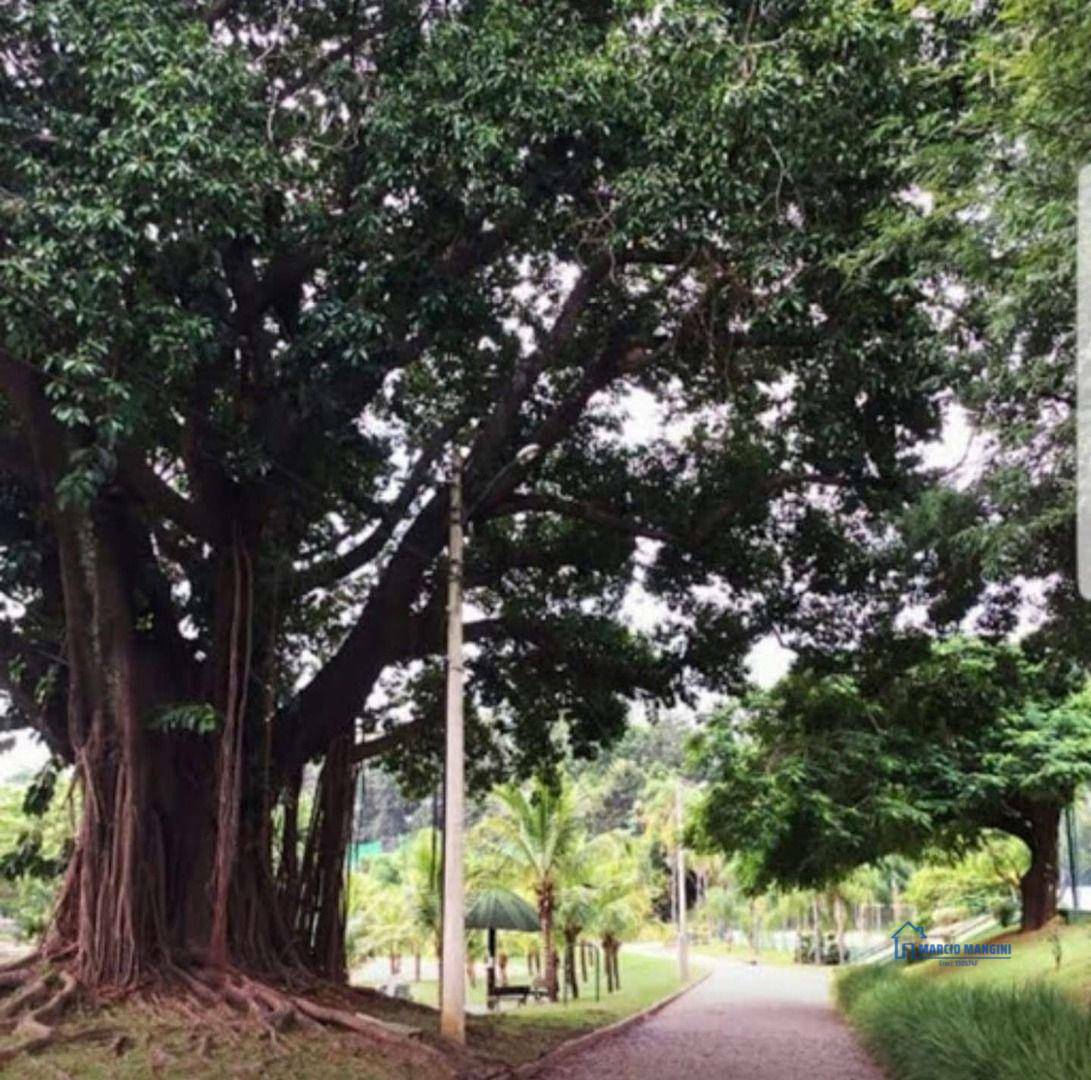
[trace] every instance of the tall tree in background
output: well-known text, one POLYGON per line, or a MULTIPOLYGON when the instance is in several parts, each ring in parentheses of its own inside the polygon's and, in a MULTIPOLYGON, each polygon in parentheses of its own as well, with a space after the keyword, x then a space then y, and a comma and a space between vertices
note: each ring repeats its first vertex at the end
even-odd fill
POLYGON ((1091 779, 1091 699, 1072 674, 1028 657, 1020 648, 969 639, 955 639, 931 646, 899 670, 856 663, 837 674, 794 673, 746 707, 721 715, 711 726, 699 750, 712 779, 696 829, 706 844, 739 854, 749 886, 759 891, 773 885, 813 888, 833 887, 855 868, 895 853, 918 855, 933 847, 948 855, 977 844, 985 830, 1000 830, 1024 841, 1031 857, 1019 884, 1024 929, 1037 929, 1055 915, 1060 813, 1079 785, 1091 779))
POLYGON ((750 641, 771 629, 836 639, 858 628, 846 598, 877 583, 860 551, 917 484, 915 446, 935 432, 946 359, 899 252, 847 277, 842 267, 909 181, 903 152, 887 135, 944 103, 916 80, 920 25, 869 2, 705 3, 338 3, 16 0, 0 9, 0 587, 10 600, 0 627, 0 678, 10 701, 9 726, 33 726, 80 780, 81 824, 47 949, 89 986, 130 986, 150 971, 242 967, 273 976, 295 967, 344 975, 343 863, 357 763, 386 753, 419 779, 434 762, 444 581, 445 451, 462 444, 470 526, 468 641, 489 645, 470 660, 471 760, 491 774, 542 766, 555 753, 550 723, 563 715, 578 755, 619 736, 632 695, 669 699, 681 684, 734 685, 750 641), (648 637, 624 629, 620 605, 636 576, 671 612, 648 637), (674 431, 626 425, 627 403, 643 393, 674 431), (299 821, 300 775, 309 761, 322 766, 309 821, 299 821))

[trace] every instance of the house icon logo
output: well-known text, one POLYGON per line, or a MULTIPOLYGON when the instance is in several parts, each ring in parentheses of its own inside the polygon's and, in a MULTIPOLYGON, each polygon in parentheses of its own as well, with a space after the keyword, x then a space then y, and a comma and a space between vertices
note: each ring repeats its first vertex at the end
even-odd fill
POLYGON ((923 927, 906 920, 891 936, 893 941, 894 959, 910 959, 918 955, 921 945, 925 942, 927 935, 923 927))

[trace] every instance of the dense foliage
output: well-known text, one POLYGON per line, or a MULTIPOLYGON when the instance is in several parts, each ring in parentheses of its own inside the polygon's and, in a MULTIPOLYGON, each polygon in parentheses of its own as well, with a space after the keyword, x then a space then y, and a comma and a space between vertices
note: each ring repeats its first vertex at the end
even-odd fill
POLYGON ((1057 1080, 1091 1070, 1091 1047, 1087 1035, 1087 1017, 1082 1005, 1037 977, 1001 985, 954 979, 917 979, 906 976, 904 968, 888 965, 870 965, 853 969, 838 980, 838 1000, 872 1052, 895 1080, 960 1080, 970 1074, 1017 1080, 1026 1076, 1057 1080))
POLYGON ((0 272, 1 588, 14 602, 0 626, 9 723, 35 726, 61 760, 78 763, 85 808, 53 943, 61 953, 77 938, 78 969, 87 982, 128 983, 172 953, 276 969, 286 956, 335 976, 344 972, 341 864, 356 763, 386 753, 419 789, 432 785, 437 750, 448 455, 461 447, 471 542, 465 580, 473 607, 469 741, 476 782, 538 767, 557 754, 552 728, 561 717, 580 755, 619 736, 630 700, 738 684, 748 644, 771 628, 820 644, 857 636, 860 611, 889 587, 863 553, 923 482, 918 444, 936 432, 948 361, 901 249, 859 262, 877 216, 895 209, 911 181, 903 132, 944 104, 919 71, 922 22, 863 0, 777 4, 499 2, 290 5, 229 0, 202 9, 176 0, 15 0, 0 11, 0 272), (667 608, 654 634, 627 630, 621 604, 635 583, 667 608), (323 762, 309 826, 298 822, 302 768, 323 762), (653 401, 657 423, 632 422, 637 401, 653 401))
POLYGON ((912 135, 916 198, 876 221, 874 251, 885 253, 895 244, 912 263, 917 280, 932 293, 938 320, 955 360, 950 388, 974 434, 965 463, 909 516, 905 535, 919 592, 934 623, 948 630, 968 618, 987 633, 1007 633, 1028 616, 1039 626, 1039 638, 1088 662, 1088 609, 1075 592, 1075 397, 1076 193, 1078 169, 1091 157, 1087 134, 1091 108, 1086 76, 1086 54, 1091 35, 1091 11, 1077 0, 1043 4, 1020 0, 973 4, 958 0, 936 0, 916 6, 917 17, 929 27, 928 76, 949 106, 912 135))
POLYGON ((980 838, 984 829, 1003 830, 1027 843, 1032 862, 1021 880, 1024 923, 1035 928, 1055 914, 1059 815, 1080 784, 1091 779, 1091 703, 1070 674, 1029 658, 1018 647, 957 638, 934 646, 899 672, 858 670, 821 676, 801 670, 737 709, 722 714, 711 724, 700 749, 713 778, 700 815, 699 831, 705 843, 741 853, 753 888, 774 884, 816 886, 836 882, 852 869, 893 853, 917 855, 931 847, 952 852, 980 838))

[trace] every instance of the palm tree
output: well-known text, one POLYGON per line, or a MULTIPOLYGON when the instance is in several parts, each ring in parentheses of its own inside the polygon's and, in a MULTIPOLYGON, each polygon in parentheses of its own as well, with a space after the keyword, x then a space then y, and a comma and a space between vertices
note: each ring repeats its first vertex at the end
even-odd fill
POLYGON ((576 960, 576 948, 583 930, 593 921, 595 914, 595 889, 584 883, 575 883, 565 887, 557 909, 557 919, 564 941, 564 980, 573 999, 577 999, 579 995, 576 960))
POLYGON ((675 801, 676 779, 664 771, 658 770, 649 777, 637 807, 637 817, 643 837, 651 844, 663 852, 667 868, 670 921, 673 925, 677 917, 677 906, 676 861, 674 857, 677 841, 677 831, 675 801))
POLYGON ((442 955, 440 884, 440 841, 432 828, 423 828, 413 835, 401 850, 401 873, 405 888, 405 900, 413 925, 414 970, 415 980, 419 982, 421 951, 427 944, 432 946, 438 961, 442 955))
POLYGON ((570 876, 580 848, 580 832, 571 788, 564 786, 554 789, 540 779, 535 781, 528 792, 512 783, 496 789, 494 803, 497 812, 484 826, 492 838, 494 849, 510 869, 520 877, 536 896, 545 966, 545 984, 550 1000, 555 1002, 558 996, 557 957, 554 945, 554 928, 560 890, 563 882, 570 876))
POLYGON ((702 926, 709 937, 723 940, 739 920, 742 901, 737 890, 721 885, 715 885, 708 889, 694 915, 695 924, 702 926))
POLYGON ((355 957, 384 955, 388 958, 390 975, 394 976, 400 973, 400 961, 404 950, 412 945, 415 927, 411 912, 406 905, 403 890, 399 883, 381 880, 378 876, 362 875, 354 882, 354 912, 349 923, 349 935, 355 957))
MULTIPOLYGON (((667 865, 669 888, 670 920, 674 924, 677 920, 678 884, 676 880, 678 847, 682 839, 678 827, 676 804, 680 780, 677 775, 660 770, 650 775, 637 808, 637 816, 644 838, 663 852, 667 865)), ((687 819, 689 810, 698 796, 694 788, 682 786, 683 818, 687 819)), ((711 868, 712 863, 690 863, 691 869, 705 870, 711 868)))
POLYGON ((587 852, 588 866, 592 869, 591 914, 588 925, 600 935, 608 992, 620 989, 619 953, 623 941, 638 931, 651 912, 651 891, 648 880, 649 861, 645 847, 632 837, 619 833, 610 833, 599 836, 587 852))

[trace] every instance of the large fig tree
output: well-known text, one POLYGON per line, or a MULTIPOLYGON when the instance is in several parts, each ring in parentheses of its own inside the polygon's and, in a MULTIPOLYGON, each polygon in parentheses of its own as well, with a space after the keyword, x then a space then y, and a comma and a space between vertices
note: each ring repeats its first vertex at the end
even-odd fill
MULTIPOLYGON (((127 985, 157 968, 344 971, 342 871, 354 770, 362 759, 395 752, 409 772, 434 758, 445 574, 446 460, 456 445, 465 455, 474 765, 503 772, 540 762, 559 717, 582 755, 619 735, 632 697, 666 698, 703 676, 730 683, 755 636, 813 627, 838 597, 872 584, 864 547, 914 485, 915 445, 935 431, 944 364, 907 267, 893 256, 844 273, 875 215, 907 193, 900 148, 887 137, 940 102, 915 82, 917 23, 869 2, 708 3, 347 0, 13 0, 0 10, 0 574, 6 602, 0 636, 9 725, 31 725, 79 778, 80 827, 47 948, 89 985, 127 985), (621 606, 636 588, 661 605, 655 632, 626 630, 621 606), (299 781, 307 763, 322 764, 311 818, 300 822, 299 781)), ((830 616, 826 633, 854 632, 830 616)))

